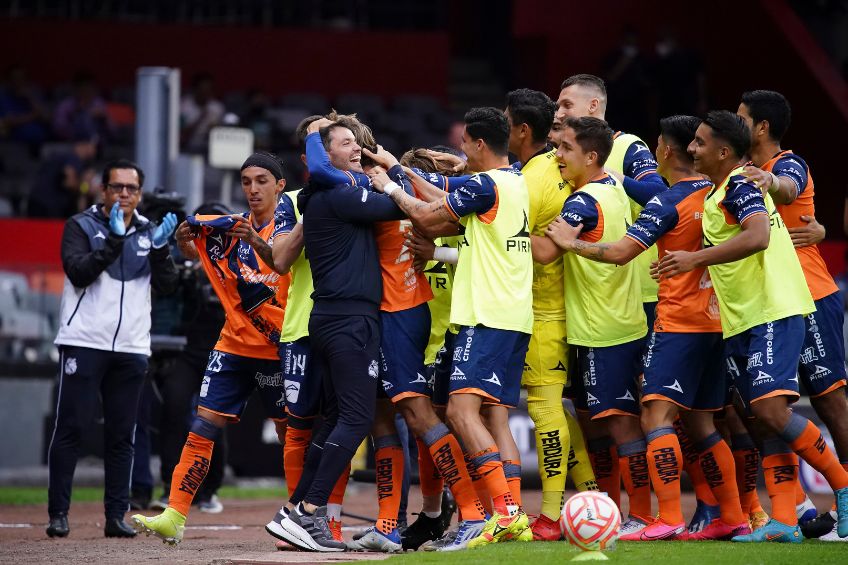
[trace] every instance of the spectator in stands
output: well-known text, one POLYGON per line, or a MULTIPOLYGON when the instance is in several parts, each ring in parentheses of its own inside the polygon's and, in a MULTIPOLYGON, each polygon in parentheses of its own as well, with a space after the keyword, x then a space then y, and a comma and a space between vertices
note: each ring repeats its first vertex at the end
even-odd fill
POLYGON ((270 105, 267 95, 255 89, 248 92, 247 97, 247 107, 242 118, 241 122, 243 126, 252 130, 254 134, 254 148, 257 150, 271 150, 274 145, 275 139, 278 133, 278 129, 275 121, 269 113, 270 105))
POLYGON ((76 137, 72 146, 66 151, 54 154, 45 161, 37 173, 29 194, 27 206, 27 215, 31 217, 46 218, 59 218, 66 219, 83 210, 92 203, 97 192, 94 186, 94 173, 91 164, 97 153, 97 139, 91 133, 85 134, 79 133, 76 137))
POLYGON ((677 30, 668 27, 661 35, 655 46, 655 57, 652 64, 651 73, 657 98, 657 115, 661 117, 677 115, 705 115, 707 110, 706 83, 703 63, 698 53, 692 49, 686 48, 679 44, 677 30))
POLYGON ((53 125, 55 135, 61 140, 72 140, 82 136, 97 136, 102 140, 109 139, 113 133, 114 127, 108 115, 106 102, 98 93, 93 75, 85 71, 80 71, 74 76, 72 94, 59 102, 54 112, 53 125))
POLYGON ((137 408, 150 354, 151 289, 164 293, 173 291, 177 283, 177 273, 169 251, 168 241, 176 226, 176 216, 167 213, 158 227, 135 211, 141 197, 144 173, 135 163, 122 160, 109 163, 103 173, 103 202, 71 218, 65 225, 62 238, 61 255, 65 278, 61 307, 61 325, 55 342, 59 347, 60 367, 55 425, 48 453, 49 479, 48 501, 49 524, 46 532, 51 537, 66 537, 69 532, 68 515, 73 477, 83 433, 95 415, 98 396, 102 399, 104 421, 105 515, 104 534, 108 537, 134 537, 136 531, 122 520, 129 506, 129 491, 137 408))
POLYGON ((462 144, 462 136, 465 129, 465 122, 462 120, 454 120, 450 126, 446 138, 446 145, 456 152, 461 158, 465 159, 466 157, 461 148, 462 144))
POLYGON ((182 98, 180 110, 181 126, 181 144, 184 150, 191 153, 204 153, 208 147, 208 135, 211 128, 221 123, 225 114, 224 104, 214 97, 214 79, 210 73, 200 73, 193 78, 192 82, 191 93, 182 98))
POLYGON ((36 155, 41 144, 47 139, 48 133, 47 125, 49 116, 46 108, 42 100, 28 79, 25 70, 21 67, 16 65, 9 68, 6 75, 6 82, 0 94, 0 138, 5 137, 11 140, 28 144, 32 150, 36 155))
POLYGON ((648 102, 646 94, 649 86, 648 59, 641 53, 638 33, 635 28, 627 27, 622 31, 622 38, 618 46, 603 58, 603 78, 606 83, 608 100, 612 101, 607 110, 606 115, 607 120, 623 131, 635 133, 644 137, 651 123, 648 111, 648 102))

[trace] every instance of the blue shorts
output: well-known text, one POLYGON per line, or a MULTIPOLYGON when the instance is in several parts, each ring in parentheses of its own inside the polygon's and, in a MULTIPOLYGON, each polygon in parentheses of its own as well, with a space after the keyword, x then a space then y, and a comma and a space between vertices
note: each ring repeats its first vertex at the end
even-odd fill
POLYGON ((642 384, 642 402, 653 400, 663 400, 671 402, 685 409, 709 411, 718 411, 724 407, 726 392, 723 338, 721 333, 685 333, 655 332, 650 334, 647 353, 645 357, 644 374, 642 384))
POLYGON ((640 412, 637 388, 637 380, 642 372, 642 362, 645 345, 645 337, 630 342, 608 347, 594 347, 576 346, 578 378, 571 380, 579 381, 570 393, 576 396, 574 404, 576 409, 587 410, 593 419, 617 415, 627 415, 638 416, 640 412))
POLYGON ((319 411, 323 376, 319 367, 313 360, 309 337, 303 337, 293 342, 279 344, 279 355, 284 381, 286 400, 286 413, 300 419, 311 419, 317 416, 319 411))
POLYGON ((448 329, 445 333, 445 339, 443 347, 438 351, 434 363, 428 367, 431 390, 431 401, 433 405, 442 407, 446 406, 449 398, 450 378, 452 370, 452 356, 456 335, 448 329))
POLYGON ((844 313, 841 292, 837 292, 815 301, 816 311, 806 317, 805 338, 798 371, 801 382, 811 397, 821 396, 846 385, 845 349, 843 338, 843 327, 844 313))
POLYGON ((790 396, 790 401, 796 401, 799 395, 798 374, 798 361, 804 340, 805 322, 803 316, 797 315, 758 325, 730 338, 725 341, 725 352, 728 370, 741 399, 747 410, 752 402, 765 398, 782 395, 790 396))
POLYGON ((656 318, 656 309, 659 302, 643 302, 643 308, 646 314, 647 324, 649 335, 654 331, 654 326, 656 318))
POLYGON ((486 403, 515 407, 519 400, 524 361, 529 343, 530 335, 516 331, 497 329, 478 325, 474 327, 461 326, 454 345, 452 369, 450 377, 450 394, 471 393, 482 397, 486 403))
POLYGON ((430 335, 431 318, 428 305, 424 303, 413 308, 395 312, 380 312, 382 331, 382 337, 380 349, 381 365, 380 377, 384 394, 394 402, 413 396, 421 396, 430 397, 430 385, 426 375, 424 357, 430 335))
POLYGON ((253 391, 258 391, 268 418, 281 421, 286 419, 284 381, 278 360, 257 359, 214 350, 210 354, 208 363, 200 389, 198 406, 234 421, 238 421, 253 391))

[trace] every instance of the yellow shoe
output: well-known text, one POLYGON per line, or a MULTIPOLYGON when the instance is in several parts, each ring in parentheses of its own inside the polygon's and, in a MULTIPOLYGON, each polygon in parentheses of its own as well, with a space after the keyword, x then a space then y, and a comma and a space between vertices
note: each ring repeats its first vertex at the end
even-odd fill
MULTIPOLYGON (((485 525, 480 535, 468 542, 468 548, 475 548, 480 547, 501 541, 511 541, 517 539, 529 526, 529 522, 526 514, 521 509, 515 514, 509 517, 495 512, 485 525)), ((532 532, 529 537, 532 541, 532 532)))
POLYGON ((516 541, 523 542, 530 542, 534 541, 534 537, 531 528, 527 527, 515 538, 516 541))
POLYGON ((767 513, 763 511, 759 511, 753 512, 749 515, 749 521, 752 532, 759 529, 769 522, 769 517, 767 513))
POLYGON ((164 543, 174 546, 181 542, 185 527, 186 517, 181 514, 177 511, 169 507, 164 510, 164 512, 156 516, 148 517, 138 514, 131 517, 135 530, 140 533, 144 533, 148 535, 152 534, 162 539, 164 543))

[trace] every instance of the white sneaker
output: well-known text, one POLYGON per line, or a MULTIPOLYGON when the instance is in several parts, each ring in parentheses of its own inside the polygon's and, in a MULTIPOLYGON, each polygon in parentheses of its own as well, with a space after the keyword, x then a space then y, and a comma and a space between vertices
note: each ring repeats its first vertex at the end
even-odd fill
MULTIPOLYGON (((436 548, 436 551, 456 551, 466 549, 469 542, 479 536, 486 524, 485 520, 464 520, 457 525, 456 533, 453 537, 453 541, 445 545, 436 548)), ((444 535, 447 539, 448 534, 444 535)))
POLYGON ((201 512, 213 514, 221 513, 224 508, 217 495, 213 495, 209 500, 199 502, 197 506, 199 511, 201 512))
POLYGON ((353 541, 347 544, 349 549, 357 551, 373 551, 390 553, 402 551, 402 546, 401 539, 397 529, 393 530, 390 534, 386 535, 376 529, 373 525, 367 529, 363 534, 353 541))
POLYGON ((844 538, 839 538, 837 531, 837 525, 838 524, 834 523, 833 529, 828 533, 818 538, 818 540, 825 542, 848 542, 848 537, 844 538))
POLYGON ((637 533, 649 525, 645 520, 633 515, 629 515, 626 521, 621 526, 619 534, 620 537, 637 533))

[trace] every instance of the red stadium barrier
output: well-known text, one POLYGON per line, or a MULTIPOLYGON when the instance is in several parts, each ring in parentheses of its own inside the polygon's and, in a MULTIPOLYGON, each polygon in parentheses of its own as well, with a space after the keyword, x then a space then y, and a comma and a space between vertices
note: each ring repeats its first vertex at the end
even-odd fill
POLYGON ((342 93, 363 92, 391 96, 402 94, 420 94, 445 99, 447 91, 449 48, 448 34, 435 32, 379 32, 167 25, 85 21, 0 20, 0 52, 4 52, 4 60, 21 64, 38 83, 48 85, 69 82, 77 69, 87 69, 95 73, 99 85, 107 88, 134 84, 136 69, 141 66, 163 66, 180 67, 186 85, 193 74, 202 71, 214 73, 219 92, 257 88, 272 96, 294 92, 316 92, 333 97, 342 93), (400 70, 414 68, 416 80, 402 77, 400 70))

